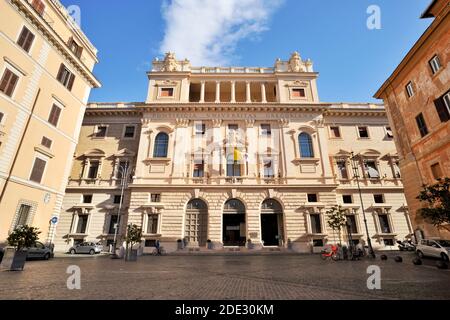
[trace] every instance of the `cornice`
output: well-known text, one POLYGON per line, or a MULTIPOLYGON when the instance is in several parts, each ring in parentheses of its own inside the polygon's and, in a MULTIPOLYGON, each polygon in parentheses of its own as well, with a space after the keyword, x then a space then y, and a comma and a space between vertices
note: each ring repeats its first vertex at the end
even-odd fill
POLYGON ((114 116, 118 115, 125 116, 140 116, 142 115, 142 111, 135 108, 87 108, 85 114, 87 116, 114 116))
POLYGON ((100 83, 86 65, 71 51, 66 43, 56 32, 43 17, 39 15, 28 1, 24 0, 10 0, 12 5, 16 7, 18 11, 22 13, 30 20, 48 41, 51 45, 55 47, 85 79, 92 87, 97 88, 101 87, 100 83))

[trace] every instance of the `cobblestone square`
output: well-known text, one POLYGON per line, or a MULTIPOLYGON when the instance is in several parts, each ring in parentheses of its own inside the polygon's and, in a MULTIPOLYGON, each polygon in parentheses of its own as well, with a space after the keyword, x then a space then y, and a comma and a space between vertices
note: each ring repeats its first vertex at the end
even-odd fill
POLYGON ((68 256, 58 257, 50 261, 28 261, 24 272, 0 272, 0 299, 61 299, 65 300, 88 299, 113 300, 117 299, 146 300, 175 300, 179 299, 196 300, 200 299, 213 300, 242 300, 259 299, 263 300, 342 299, 450 299, 450 270, 437 270, 434 260, 428 260, 421 266, 412 265, 413 254, 403 254, 404 262, 399 264, 394 261, 394 253, 390 253, 388 261, 375 260, 351 261, 322 261, 319 255, 237 255, 140 257, 138 262, 125 262, 121 260, 112 260, 105 256, 68 256), (381 269, 381 290, 368 290, 367 285, 367 268, 371 265, 378 265, 381 269), (81 272, 81 290, 68 290, 66 284, 68 277, 67 268, 72 265, 80 266, 81 272))

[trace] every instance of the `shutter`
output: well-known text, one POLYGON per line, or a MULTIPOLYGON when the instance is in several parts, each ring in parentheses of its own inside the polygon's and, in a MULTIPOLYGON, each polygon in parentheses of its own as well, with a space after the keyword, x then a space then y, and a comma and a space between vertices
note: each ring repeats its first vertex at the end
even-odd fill
POLYGON ((446 122, 450 119, 450 115, 445 104, 443 100, 443 98, 440 98, 434 101, 437 112, 441 121, 442 122, 446 122))
POLYGON ((46 163, 44 160, 37 158, 36 157, 35 161, 30 179, 32 181, 39 183, 41 183, 43 174, 46 164, 46 163))
POLYGON ((69 91, 71 91, 74 83, 75 78, 74 74, 72 74, 70 73, 69 77, 70 77, 67 87, 69 91))
POLYGON ((78 58, 82 58, 81 57, 83 51, 83 47, 79 46, 78 46, 77 50, 76 55, 78 58))
POLYGON ((25 27, 24 27, 20 35, 19 39, 17 43, 19 46, 23 48, 24 46, 24 45, 28 32, 27 33, 28 29, 25 27))
POLYGON ((57 80, 62 83, 62 78, 65 68, 63 64, 62 63, 58 72, 57 79, 57 80))
POLYGON ((28 32, 25 42, 23 47, 26 52, 29 52, 30 49, 33 41, 35 37, 31 32, 28 32))
POLYGON ((7 88, 5 94, 11 97, 13 93, 18 80, 18 76, 12 73, 11 72, 11 76, 8 87, 7 88))
POLYGON ((0 91, 5 92, 10 78, 12 74, 8 69, 6 69, 3 76, 0 87, 0 91))

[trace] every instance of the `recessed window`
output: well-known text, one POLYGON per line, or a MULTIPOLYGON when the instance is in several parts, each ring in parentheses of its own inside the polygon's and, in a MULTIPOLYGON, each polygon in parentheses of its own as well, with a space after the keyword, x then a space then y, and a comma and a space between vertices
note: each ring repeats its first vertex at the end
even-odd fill
POLYGON ((173 97, 174 95, 174 88, 161 88, 160 91, 160 96, 163 97, 173 97))
POLYGON ((239 130, 239 128, 237 124, 229 124, 228 127, 228 129, 230 132, 235 131, 235 132, 239 130))
POLYGON ((18 213, 17 214, 17 218, 15 224, 14 229, 16 229, 21 226, 24 226, 28 224, 28 222, 31 210, 32 207, 27 205, 22 204, 19 209, 18 213))
POLYGON ((193 176, 195 178, 200 178, 204 177, 204 161, 199 162, 201 163, 194 163, 194 167, 193 176))
POLYGON ((331 126, 330 128, 331 138, 341 138, 340 127, 336 126, 331 126))
POLYGON ((88 179, 97 179, 98 177, 98 173, 100 164, 99 161, 91 161, 90 164, 88 172, 88 179))
POLYGON ((271 131, 271 125, 269 124, 261 124, 261 134, 264 136, 270 136, 272 132, 271 131))
POLYGON ((70 38, 68 45, 70 50, 79 58, 80 58, 83 50, 83 49, 84 48, 77 44, 77 43, 73 38, 70 38))
POLYGON ((442 169, 441 168, 439 163, 436 163, 431 166, 431 168, 432 174, 434 178, 435 179, 437 180, 443 177, 442 169))
POLYGON ((354 234, 358 233, 357 222, 356 224, 356 219, 355 215, 346 215, 347 229, 349 232, 350 233, 354 234))
POLYGON ((167 133, 162 132, 157 135, 155 139, 154 154, 154 158, 167 158, 168 154, 168 147, 169 137, 167 133))
POLYGON ((372 161, 368 160, 370 161, 365 161, 365 169, 367 177, 373 179, 379 179, 380 177, 379 171, 378 170, 377 165, 375 161, 372 161))
POLYGON ((127 126, 125 127, 124 138, 134 138, 135 136, 135 126, 127 126))
POLYGON ((424 118, 422 113, 421 113, 416 117, 416 121, 421 137, 425 137, 428 133, 429 132, 424 118))
POLYGON ((5 70, 0 83, 0 91, 4 93, 6 95, 10 97, 12 97, 13 94, 16 86, 19 79, 19 77, 9 69, 5 69, 5 70))
POLYGON ((79 215, 78 218, 78 222, 76 232, 78 234, 85 234, 87 229, 88 219, 89 216, 87 215, 79 215))
POLYGON ((406 86, 406 92, 408 97, 410 97, 414 96, 414 90, 412 82, 409 82, 406 86))
POLYGON ((370 137, 369 136, 368 128, 364 126, 359 126, 358 129, 359 138, 365 139, 370 137))
POLYGON ((107 130, 107 126, 97 126, 96 128, 95 137, 98 138, 105 138, 106 136, 107 130))
POLYGON ((312 233, 316 234, 320 234, 322 233, 322 229, 321 222, 320 214, 312 214, 310 215, 311 225, 311 229, 312 233))
POLYGON ((61 64, 60 67, 57 77, 57 80, 70 91, 71 90, 72 90, 75 79, 75 75, 63 64, 61 64))
POLYGON ((121 179, 120 180, 124 177, 124 173, 129 172, 130 172, 130 166, 128 161, 121 161, 120 160, 119 165, 117 168, 117 179, 121 179))
POLYGON ((448 91, 448 92, 438 99, 434 101, 436 109, 436 110, 441 121, 442 122, 446 122, 450 120, 450 91, 448 91))
POLYGON ((388 234, 392 233, 391 232, 391 229, 388 216, 385 214, 379 214, 378 217, 379 217, 379 221, 381 230, 381 233, 388 234))
POLYGON ((45 8, 45 6, 42 0, 33 0, 32 5, 32 6, 36 11, 37 12, 42 16, 43 16, 45 8))
POLYGON ((151 194, 151 202, 154 203, 160 203, 161 201, 161 194, 151 194))
POLYGON ((442 68, 440 67, 442 67, 438 56, 436 54, 429 62, 432 71, 434 75, 435 74, 442 68))
POLYGON ((83 195, 83 203, 86 204, 91 204, 93 199, 93 195, 83 195))
POLYGON ((394 239, 383 239, 383 242, 385 246, 394 246, 394 239))
POLYGON ((148 215, 147 228, 146 227, 147 234, 157 234, 158 232, 158 215, 152 214, 153 215, 148 215))
POLYGON ((313 239, 313 247, 322 247, 324 246, 324 242, 323 239, 313 239))
POLYGON ((343 195, 342 197, 344 205, 345 204, 351 204, 353 203, 353 199, 351 195, 343 195))
POLYGON ((307 133, 304 132, 299 135, 299 144, 300 154, 302 158, 314 158, 314 151, 313 144, 311 136, 307 133))
POLYGON ((52 108, 49 117, 48 122, 54 126, 57 127, 61 113, 61 108, 54 104, 53 103, 52 108))
POLYGON ((40 184, 42 180, 45 168, 47 163, 46 161, 39 158, 36 158, 34 163, 32 171, 30 177, 30 181, 32 181, 40 184))
POLYGON ((0 124, 1 126, 4 117, 4 113, 0 112, 0 124))
POLYGON ((116 225, 118 222, 118 215, 111 215, 110 218, 109 230, 109 234, 115 234, 116 229, 116 225))
POLYGON ((309 204, 310 203, 316 203, 318 202, 318 198, 317 194, 308 194, 307 196, 309 204))
POLYGON ((388 127, 385 127, 386 133, 386 137, 389 139, 393 139, 394 137, 392 129, 390 126, 386 126, 388 127))
POLYGON ((43 146, 49 149, 51 148, 52 144, 52 140, 44 136, 42 139, 41 144, 43 146))
POLYGON ((274 172, 273 160, 271 159, 265 159, 264 162, 264 178, 273 178, 275 177, 274 172))
POLYGON ((24 26, 19 37, 17 44, 28 53, 35 38, 34 34, 27 28, 25 27, 24 26))
POLYGON ((381 194, 378 194, 374 195, 374 202, 378 204, 380 204, 384 203, 384 196, 381 194))
POLYGON ((292 90, 292 97, 295 98, 304 98, 306 96, 305 91, 305 89, 301 88, 295 88, 293 89, 292 90))
POLYGON ((114 204, 120 204, 123 200, 121 195, 114 195, 114 204))
POLYGON ((206 124, 200 123, 196 123, 195 126, 195 134, 198 135, 205 135, 206 131, 206 124))
POLYGON ((340 160, 342 161, 337 161, 337 166, 339 174, 341 179, 347 179, 349 178, 347 168, 346 161, 344 160, 340 160))

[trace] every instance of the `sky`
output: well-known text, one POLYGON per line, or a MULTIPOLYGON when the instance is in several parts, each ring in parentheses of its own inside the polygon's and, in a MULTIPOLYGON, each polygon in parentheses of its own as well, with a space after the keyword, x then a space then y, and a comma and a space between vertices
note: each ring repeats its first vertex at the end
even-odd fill
POLYGON ((314 71, 319 72, 318 87, 321 102, 379 102, 372 97, 377 90, 389 76, 433 20, 418 18, 432 0, 215 0, 130 0, 126 1, 90 0, 60 0, 65 6, 78 5, 81 11, 81 28, 98 50, 99 62, 93 71, 102 84, 102 88, 91 90, 90 102, 132 102, 145 101, 148 85, 146 73, 151 69, 151 61, 156 57, 162 58, 167 51, 174 51, 178 59, 189 59, 194 66, 239 66, 272 67, 276 59, 288 60, 292 52, 298 51, 303 59, 311 59, 314 64, 314 71), (370 5, 377 5, 380 9, 381 29, 368 29, 367 22, 373 12, 367 12, 370 5))

